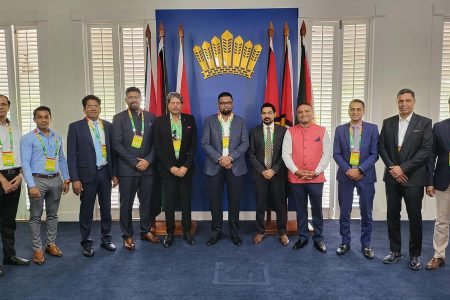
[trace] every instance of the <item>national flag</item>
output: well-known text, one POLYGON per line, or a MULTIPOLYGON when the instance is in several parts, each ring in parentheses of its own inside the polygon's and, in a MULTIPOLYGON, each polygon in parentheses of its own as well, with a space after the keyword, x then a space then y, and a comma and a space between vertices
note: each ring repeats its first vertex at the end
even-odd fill
POLYGON ((147 44, 146 59, 146 64, 145 83, 146 81, 145 90, 145 109, 155 114, 156 114, 156 108, 157 102, 155 88, 152 68, 151 53, 151 32, 148 24, 147 26, 146 31, 147 44))
POLYGON ((301 38, 301 51, 300 74, 299 86, 298 90, 297 105, 304 103, 309 103, 307 104, 313 105, 313 97, 311 81, 311 77, 309 65, 309 59, 306 48, 306 26, 303 20, 300 32, 301 38))
POLYGON ((189 114, 191 113, 190 106, 190 102, 188 86, 185 63, 184 62, 184 33, 183 29, 181 25, 179 25, 179 54, 178 59, 177 80, 177 84, 176 91, 182 95, 183 99, 183 104, 181 112, 184 113, 189 114))
POLYGON ((285 40, 284 59, 283 78, 282 85, 281 107, 280 124, 282 126, 291 127, 294 123, 293 121, 295 120, 293 104, 293 90, 292 59, 291 45, 290 43, 288 26, 286 21, 284 28, 284 36, 285 40))
POLYGON ((270 22, 268 31, 269 39, 269 49, 268 64, 266 82, 264 102, 266 103, 270 103, 274 105, 278 114, 279 112, 279 104, 278 85, 276 73, 275 56, 273 48, 273 40, 274 30, 272 22, 270 22))
POLYGON ((158 49, 157 72, 157 95, 156 116, 166 115, 166 97, 168 93, 168 84, 166 64, 165 55, 164 40, 165 34, 163 25, 161 22, 159 32, 160 39, 158 49))

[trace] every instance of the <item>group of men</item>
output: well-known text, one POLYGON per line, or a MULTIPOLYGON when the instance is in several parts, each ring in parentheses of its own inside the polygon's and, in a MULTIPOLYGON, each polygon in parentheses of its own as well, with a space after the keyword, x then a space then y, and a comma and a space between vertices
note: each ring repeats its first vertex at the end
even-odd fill
MULTIPOLYGON (((333 148, 327 130, 314 122, 314 110, 310 104, 300 104, 296 110, 298 124, 287 129, 275 124, 276 108, 268 102, 261 107, 262 124, 252 129, 249 136, 245 120, 233 112, 233 96, 226 91, 218 95, 218 113, 205 118, 200 144, 206 156, 204 170, 212 218, 210 236, 206 242, 209 247, 221 239, 223 218, 223 191, 227 189, 229 234, 233 243, 240 246, 242 241, 239 235, 239 210, 244 176, 247 172, 245 156, 249 154, 256 195, 256 232, 253 242, 258 245, 265 237, 265 213, 269 207, 276 211, 279 240, 284 247, 290 243, 286 233, 287 213, 286 199, 288 195, 296 207, 299 238, 292 249, 301 249, 308 244, 308 198, 311 204, 314 247, 325 254, 327 250, 323 237, 322 195, 325 179, 324 172, 329 164, 331 153, 338 166, 337 172, 341 243, 335 252, 340 256, 351 250, 350 218, 355 187, 358 194, 361 217, 361 251, 366 258, 371 259, 375 256, 371 248, 372 214, 376 178, 375 165, 380 155, 386 167, 384 178, 386 188, 388 232, 391 252, 384 259, 384 263, 395 263, 401 259, 400 213, 402 197, 405 202, 410 223, 409 268, 416 270, 421 268, 422 228, 421 206, 425 186, 428 196, 436 195, 438 212, 434 237, 435 254, 427 265, 427 269, 436 269, 444 264, 449 235, 450 207, 450 119, 437 123, 432 131, 431 120, 414 113, 415 95, 411 89, 401 89, 397 96, 399 114, 385 120, 379 136, 377 125, 362 121, 366 106, 363 101, 354 98, 349 105, 350 122, 336 127, 333 148)), ((61 135, 50 129, 51 109, 42 105, 34 110, 35 129, 20 138, 20 131, 6 118, 11 103, 6 96, 0 95, 0 146, 2 153, 0 168, 0 214, 4 264, 27 265, 30 261, 16 256, 14 248, 15 220, 23 178, 26 182, 30 201, 30 223, 34 264, 44 264, 44 252, 59 257, 63 254, 56 244, 59 205, 62 192, 67 194, 71 182, 73 192, 81 197, 79 220, 83 256, 94 256, 93 241, 90 236, 94 207, 97 196, 101 215, 101 247, 110 251, 117 250, 111 239, 111 189, 118 185, 120 196, 120 225, 125 249, 135 251, 132 210, 135 197, 139 198, 140 238, 151 243, 160 243, 159 238, 153 234, 151 206, 153 190, 160 181, 163 195, 167 232, 162 244, 168 249, 174 241, 176 207, 181 206, 183 238, 190 246, 196 243, 191 233, 191 188, 197 141, 197 129, 194 116, 182 113, 183 97, 175 91, 167 95, 168 114, 157 118, 151 113, 141 109, 141 91, 133 86, 126 90, 127 109, 114 116, 112 124, 100 118, 101 100, 92 94, 81 100, 85 118, 70 124, 67 139, 67 161, 64 154, 61 135), (39 231, 45 202, 47 239, 44 248, 39 231)))

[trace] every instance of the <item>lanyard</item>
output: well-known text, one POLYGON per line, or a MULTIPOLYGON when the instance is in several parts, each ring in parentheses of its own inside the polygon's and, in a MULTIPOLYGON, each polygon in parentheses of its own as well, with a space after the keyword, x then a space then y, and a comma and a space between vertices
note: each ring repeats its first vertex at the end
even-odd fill
MULTIPOLYGON (((10 150, 13 151, 13 143, 12 128, 10 123, 8 123, 8 132, 10 144, 10 150)), ((3 150, 3 144, 0 138, 0 150, 4 151, 3 150)))
POLYGON ((224 131, 225 133, 224 127, 227 126, 228 132, 230 134, 231 123, 232 123, 234 115, 232 112, 229 118, 228 117, 228 121, 226 124, 222 117, 220 113, 219 112, 218 117, 219 121, 221 126, 222 136, 224 136, 224 131))
MULTIPOLYGON (((128 112, 132 127, 133 133, 134 134, 136 134, 136 130, 134 122, 133 117, 130 110, 128 108, 128 112)), ((144 112, 142 112, 141 125, 141 136, 144 136, 144 112)))
MULTIPOLYGON (((352 150, 354 147, 353 133, 353 129, 351 125, 350 126, 349 132, 350 138, 350 146, 352 150)), ((359 137, 360 135, 359 142, 359 149, 361 145, 362 128, 362 125, 360 131, 359 137)))
MULTIPOLYGON (((34 132, 41 145, 43 151, 45 156, 48 157, 46 148, 44 143, 37 129, 35 129, 34 132)), ((56 138, 56 134, 55 137, 55 155, 54 153, 55 158, 58 157, 59 151, 59 139, 56 138)))
POLYGON ((182 140, 181 139, 182 130, 181 117, 179 117, 177 122, 174 121, 172 117, 172 115, 170 115, 171 126, 172 138, 178 139, 182 140))
MULTIPOLYGON (((93 123, 94 122, 87 118, 86 118, 89 127, 94 134, 100 145, 104 144, 102 143, 100 134, 96 128, 95 127, 93 123)), ((99 119, 98 122, 100 124, 100 128, 104 131, 104 126, 102 120, 99 119)))

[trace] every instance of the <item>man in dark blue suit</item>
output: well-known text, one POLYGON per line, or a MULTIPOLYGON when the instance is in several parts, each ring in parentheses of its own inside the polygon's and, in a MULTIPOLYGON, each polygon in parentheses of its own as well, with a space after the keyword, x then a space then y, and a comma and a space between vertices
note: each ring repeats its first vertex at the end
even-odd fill
POLYGON ((84 119, 71 123, 69 127, 67 142, 67 157, 69 172, 72 183, 73 192, 81 199, 79 217, 80 229, 82 238, 81 245, 83 249, 83 255, 87 257, 91 257, 95 254, 92 246, 93 242, 90 236, 91 227, 93 216, 93 211, 97 194, 100 207, 101 221, 101 246, 107 250, 112 251, 117 250, 111 239, 111 190, 112 186, 116 187, 118 183, 117 177, 115 175, 115 158, 111 146, 111 123, 99 118, 101 110, 101 101, 97 96, 89 95, 82 99, 83 111, 86 116, 84 119))
MULTIPOLYGON (((433 258, 426 264, 426 269, 431 270, 437 269, 445 264, 445 253, 449 240, 450 206, 450 117, 444 120, 435 124, 433 128, 433 150, 427 167, 428 179, 426 191, 429 197, 436 197, 437 216, 434 229, 433 244, 435 252, 433 258)), ((450 105, 450 97, 449 99, 449 107, 450 105)))
POLYGON ((244 176, 247 172, 245 158, 245 154, 249 146, 249 142, 248 131, 244 119, 236 115, 232 112, 233 108, 233 99, 231 94, 227 92, 222 92, 218 97, 218 101, 219 113, 207 117, 204 124, 202 135, 201 144, 206 156, 204 172, 207 176, 207 181, 208 195, 210 199, 211 212, 212 216, 211 235, 207 242, 208 246, 215 244, 221 237, 223 214, 223 194, 225 181, 227 186, 228 202, 228 216, 229 230, 232 242, 238 246, 242 246, 242 241, 239 236, 239 217, 241 192, 244 176))
POLYGON ((373 203, 375 192, 374 184, 376 180, 375 164, 378 159, 378 153, 377 149, 378 141, 378 129, 377 125, 362 121, 365 109, 364 101, 357 99, 353 99, 349 105, 349 110, 350 122, 337 127, 335 132, 333 152, 333 156, 338 166, 337 178, 338 184, 338 198, 340 209, 340 233, 343 241, 336 251, 338 255, 344 255, 350 248, 351 235, 350 230, 350 217, 352 209, 353 199, 353 192, 355 187, 359 196, 359 201, 361 217, 361 250, 366 258, 371 259, 375 256, 370 246, 373 220, 372 217, 373 203))

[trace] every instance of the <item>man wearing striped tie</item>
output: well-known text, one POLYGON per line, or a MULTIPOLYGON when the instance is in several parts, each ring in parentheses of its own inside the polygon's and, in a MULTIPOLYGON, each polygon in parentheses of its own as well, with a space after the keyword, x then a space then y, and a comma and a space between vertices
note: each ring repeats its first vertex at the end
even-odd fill
POLYGON ((249 151, 250 161, 253 168, 252 176, 254 180, 256 195, 256 226, 257 232, 254 238, 254 243, 257 244, 261 243, 265 235, 265 228, 264 219, 265 213, 268 207, 272 207, 276 213, 277 217, 277 225, 280 242, 285 246, 290 242, 286 234, 286 168, 282 158, 282 144, 286 129, 274 123, 274 119, 276 115, 275 107, 269 103, 264 103, 261 108, 261 116, 263 124, 251 129, 249 151))

